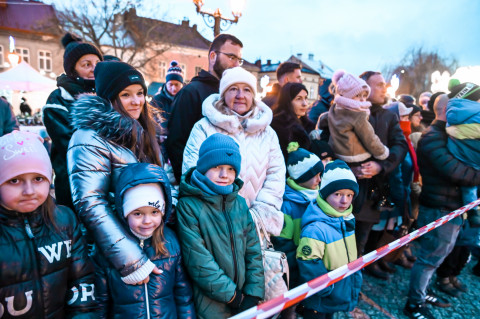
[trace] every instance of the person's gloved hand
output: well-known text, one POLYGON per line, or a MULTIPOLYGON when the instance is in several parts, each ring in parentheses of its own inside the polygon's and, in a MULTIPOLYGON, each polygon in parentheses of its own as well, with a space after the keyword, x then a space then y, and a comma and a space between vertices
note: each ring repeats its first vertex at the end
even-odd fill
POLYGON ((320 140, 321 138, 321 136, 322 130, 316 129, 318 130, 312 130, 309 134, 310 139, 313 140, 320 140))
POLYGON ((248 295, 244 295, 243 300, 240 305, 239 310, 238 308, 239 312, 240 313, 251 308, 255 306, 257 306, 261 299, 257 297, 248 295))
POLYGON ((231 299, 227 304, 230 308, 234 309, 238 309, 241 305, 242 302, 244 298, 244 296, 241 290, 236 289, 234 295, 231 299))

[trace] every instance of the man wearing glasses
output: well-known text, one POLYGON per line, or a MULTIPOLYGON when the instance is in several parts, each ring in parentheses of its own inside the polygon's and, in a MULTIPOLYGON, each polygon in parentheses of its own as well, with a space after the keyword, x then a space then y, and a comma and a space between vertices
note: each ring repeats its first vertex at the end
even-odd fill
POLYGON ((241 41, 233 35, 227 34, 219 34, 213 41, 209 49, 209 64, 208 71, 202 69, 197 76, 175 96, 172 106, 172 113, 168 125, 168 129, 169 133, 166 142, 167 153, 172 165, 176 180, 180 182, 182 167, 183 152, 191 131, 195 123, 202 118, 202 104, 206 97, 212 94, 219 92, 219 82, 223 72, 227 69, 243 65, 243 59, 241 58, 243 45, 241 41))

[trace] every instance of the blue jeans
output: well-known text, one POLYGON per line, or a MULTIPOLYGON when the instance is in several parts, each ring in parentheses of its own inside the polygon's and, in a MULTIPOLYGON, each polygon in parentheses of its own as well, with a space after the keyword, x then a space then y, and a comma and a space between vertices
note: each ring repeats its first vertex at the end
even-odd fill
MULTIPOLYGON (((463 221, 461 217, 457 217, 449 222, 427 233, 418 239, 419 243, 419 250, 416 254, 417 258, 411 271, 410 286, 408 296, 409 303, 416 304, 424 303, 426 295, 426 291, 430 280, 434 272, 442 263, 452 250, 454 246, 463 221)), ((419 212, 418 225, 421 227, 442 217, 451 211, 442 209, 419 206, 419 212)))

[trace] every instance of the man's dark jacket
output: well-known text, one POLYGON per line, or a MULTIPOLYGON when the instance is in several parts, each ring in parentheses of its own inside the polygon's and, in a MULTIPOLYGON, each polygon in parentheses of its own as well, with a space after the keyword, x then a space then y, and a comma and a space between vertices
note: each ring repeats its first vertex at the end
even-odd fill
POLYGON ((422 190, 420 197, 420 204, 432 208, 440 208, 448 210, 453 210, 457 209, 463 205, 462 196, 460 186, 473 186, 480 185, 480 171, 468 166, 449 153, 447 147, 446 121, 434 120, 432 124, 424 133, 418 144, 417 152, 418 162, 423 183, 422 190))
POLYGON ((182 171, 183 152, 191 131, 195 123, 202 118, 202 104, 206 97, 219 91, 219 80, 207 71, 201 70, 198 76, 194 77, 190 83, 179 91, 174 100, 172 106, 172 113, 168 125, 168 137, 166 141, 167 152, 174 171, 175 178, 179 183, 182 171))
MULTIPOLYGON (((396 114, 390 111, 386 110, 380 105, 371 105, 370 112, 369 121, 373 128, 376 134, 384 145, 388 146, 390 154, 386 160, 375 160, 382 168, 379 174, 370 179, 358 179, 359 189, 359 193, 354 202, 353 206, 355 217, 357 221, 377 223, 380 217, 380 212, 372 207, 375 202, 368 199, 369 193, 377 185, 383 185, 386 175, 393 171, 405 157, 408 149, 403 133, 400 127, 398 118, 396 114)), ((321 116, 320 121, 320 129, 328 128, 328 113, 321 116)), ((322 140, 329 135, 322 133, 322 140)))

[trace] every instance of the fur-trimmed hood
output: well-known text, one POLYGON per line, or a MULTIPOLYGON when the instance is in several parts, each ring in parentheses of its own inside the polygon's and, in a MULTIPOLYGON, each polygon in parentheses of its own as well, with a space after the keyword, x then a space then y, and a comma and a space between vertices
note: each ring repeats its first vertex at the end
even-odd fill
POLYGON ((273 116, 270 108, 266 104, 259 100, 256 100, 256 105, 251 116, 242 120, 236 114, 225 114, 219 111, 215 108, 215 104, 220 98, 220 94, 212 94, 203 101, 202 108, 202 114, 214 125, 234 135, 240 131, 244 130, 247 134, 254 134, 265 129, 270 125, 273 116))
POLYGON ((123 115, 116 111, 110 102, 100 97, 89 94, 84 94, 79 96, 72 106, 71 115, 71 124, 74 130, 85 129, 90 129, 95 131, 98 135, 115 143, 121 145, 127 145, 135 131, 137 136, 142 136, 143 128, 137 120, 123 115))

